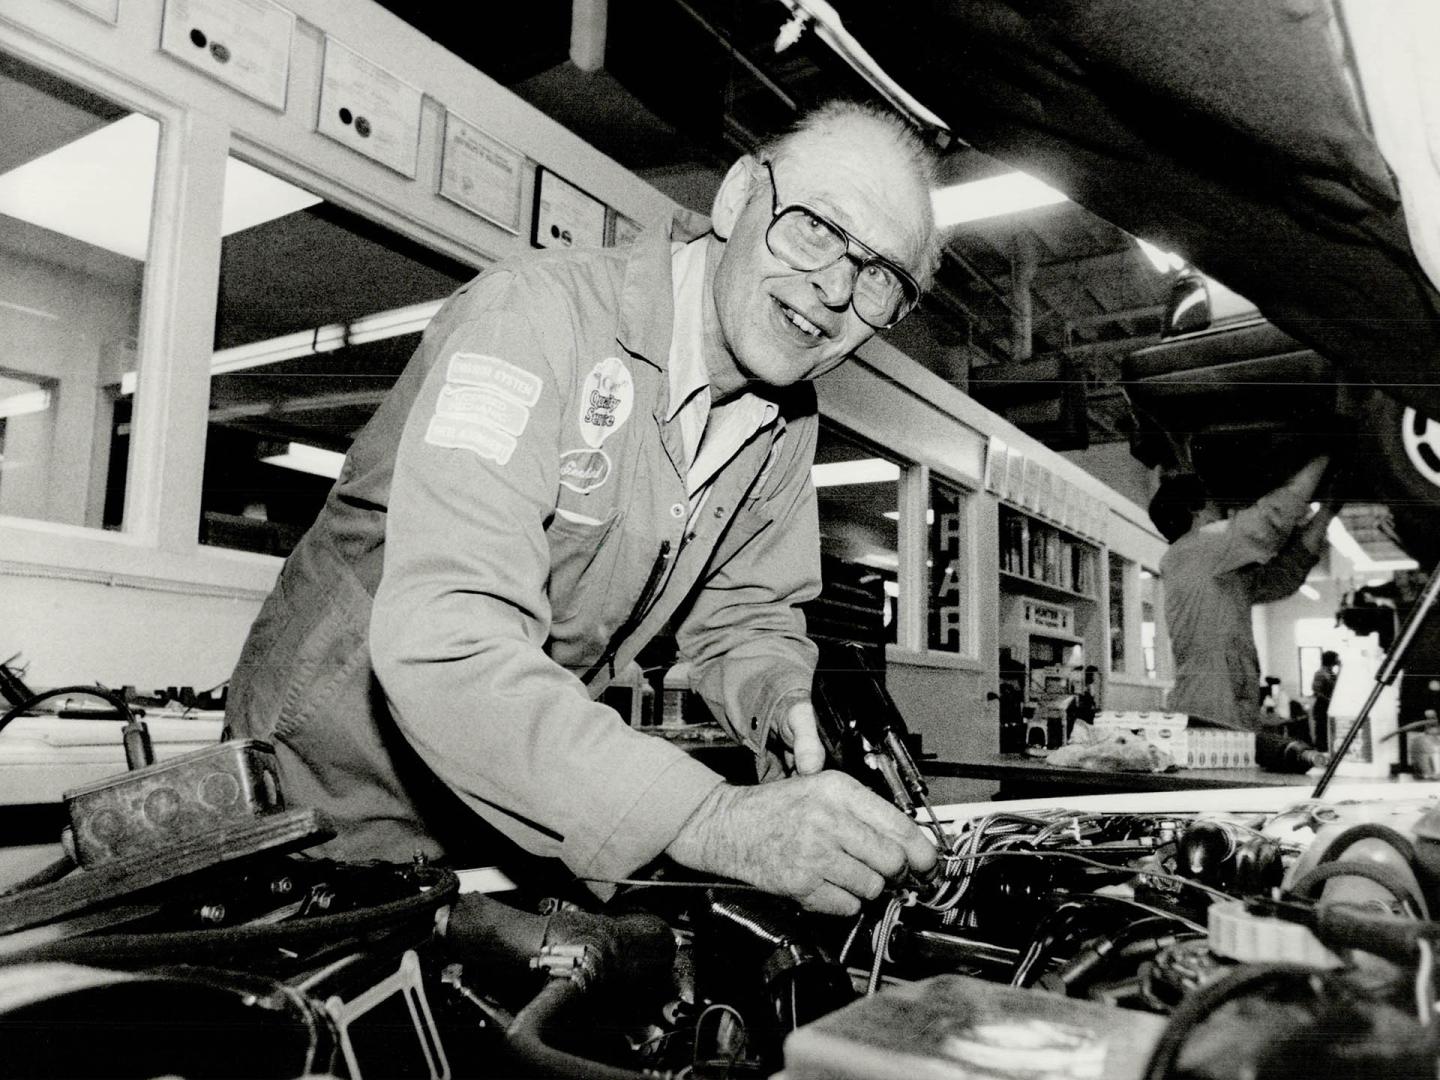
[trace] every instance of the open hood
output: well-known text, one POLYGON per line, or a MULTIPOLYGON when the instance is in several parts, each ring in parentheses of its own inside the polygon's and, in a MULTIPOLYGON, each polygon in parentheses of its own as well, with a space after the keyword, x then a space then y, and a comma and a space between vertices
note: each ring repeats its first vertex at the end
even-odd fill
POLYGON ((1425 99, 1440 107, 1436 76, 1413 55, 1438 18, 1424 6, 1399 0, 1362 0, 1338 18, 1328 0, 1008 0, 916 0, 901 6, 834 0, 846 28, 903 87, 941 117, 958 138, 1051 184, 1100 216, 1181 256, 1254 302, 1272 322, 1339 365, 1349 380, 1376 385, 1430 415, 1440 417, 1440 295, 1420 264, 1440 217, 1423 199, 1440 187, 1425 131, 1425 99), (1351 75, 1357 55, 1378 89, 1364 101, 1351 75), (1366 114, 1383 104, 1385 121, 1374 125, 1391 155, 1388 163, 1366 114), (1393 167, 1403 147, 1409 168, 1398 183, 1393 167), (1412 244, 1407 201, 1419 241, 1412 244))

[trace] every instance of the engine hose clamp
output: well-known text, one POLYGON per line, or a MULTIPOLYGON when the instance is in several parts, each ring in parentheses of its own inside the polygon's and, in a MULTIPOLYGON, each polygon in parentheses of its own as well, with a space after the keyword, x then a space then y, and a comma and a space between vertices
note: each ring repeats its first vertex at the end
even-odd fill
POLYGON ((552 979, 567 979, 575 983, 578 989, 585 989, 599 972, 599 953, 593 946, 585 944, 559 944, 542 946, 538 954, 529 960, 530 969, 543 971, 552 979))

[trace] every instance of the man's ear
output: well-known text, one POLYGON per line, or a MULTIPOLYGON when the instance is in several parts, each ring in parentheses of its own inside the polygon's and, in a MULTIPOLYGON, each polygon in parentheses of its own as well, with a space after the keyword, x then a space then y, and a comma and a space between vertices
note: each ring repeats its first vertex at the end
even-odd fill
POLYGON ((711 226, 714 233, 722 240, 728 239, 733 228, 751 193, 751 186, 754 175, 754 159, 746 154, 736 161, 728 171, 713 201, 711 215, 711 226))

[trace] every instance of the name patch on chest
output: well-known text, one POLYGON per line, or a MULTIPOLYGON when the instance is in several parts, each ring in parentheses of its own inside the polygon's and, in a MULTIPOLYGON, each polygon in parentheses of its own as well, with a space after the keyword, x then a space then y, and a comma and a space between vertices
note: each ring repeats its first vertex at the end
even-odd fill
POLYGON ((634 383, 626 366, 619 358, 610 357, 598 361, 587 376, 583 385, 579 408, 579 423, 581 435, 588 446, 598 449, 608 437, 624 425, 631 413, 634 402, 634 383))
POLYGON ((562 485, 580 494, 586 494, 599 488, 608 480, 611 470, 611 460, 602 449, 576 449, 562 453, 560 459, 559 480, 562 485))

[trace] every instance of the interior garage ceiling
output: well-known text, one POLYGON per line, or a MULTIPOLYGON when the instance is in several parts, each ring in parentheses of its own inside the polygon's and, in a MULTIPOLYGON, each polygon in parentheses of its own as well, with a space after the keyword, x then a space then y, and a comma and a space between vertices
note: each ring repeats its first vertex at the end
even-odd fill
MULTIPOLYGON (((536 0, 522 5, 488 5, 482 23, 448 5, 407 0, 380 0, 385 7, 689 208, 703 212, 732 159, 790 123, 797 113, 835 96, 874 100, 875 91, 811 33, 778 54, 773 46, 789 12, 778 0, 536 0), (581 47, 604 57, 596 70, 584 70, 571 60, 574 27, 581 47), (603 31, 585 30, 596 11, 603 12, 603 31)), ((1121 357, 1158 339, 1166 281, 1127 233, 1071 202, 959 226, 948 232, 944 260, 936 287, 916 314, 889 335, 896 347, 1059 450, 1128 439, 1131 418, 1117 384, 1121 357)), ((957 144, 943 149, 942 178, 947 183, 992 176, 1008 167, 957 144)))

